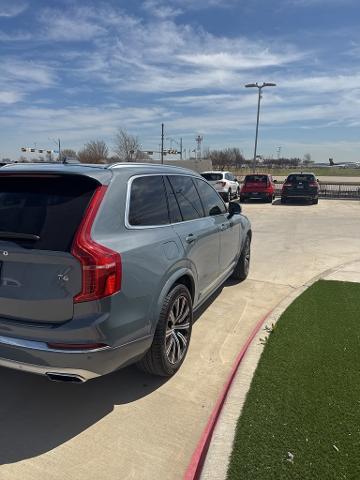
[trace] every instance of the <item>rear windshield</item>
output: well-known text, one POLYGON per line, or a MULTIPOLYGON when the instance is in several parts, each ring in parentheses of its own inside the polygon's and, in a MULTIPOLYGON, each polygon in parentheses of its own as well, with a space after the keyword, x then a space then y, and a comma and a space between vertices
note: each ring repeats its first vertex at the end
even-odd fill
POLYGON ((14 242, 24 248, 59 251, 70 251, 73 238, 80 223, 94 191, 98 184, 95 180, 86 177, 70 175, 62 176, 27 176, 17 177, 0 175, 0 243, 7 242, 14 242), (20 236, 26 236, 30 237, 25 239, 20 236), (19 234, 18 239, 15 234, 19 234))
POLYGON ((245 178, 245 183, 267 183, 268 177, 265 175, 247 175, 245 178))
POLYGON ((293 175, 289 175, 287 181, 292 183, 308 181, 315 181, 315 179, 314 175, 308 174, 303 174, 299 175, 291 174, 293 175))
POLYGON ((204 178, 208 181, 215 181, 222 180, 223 178, 223 174, 221 173, 205 173, 201 174, 203 178, 204 178))

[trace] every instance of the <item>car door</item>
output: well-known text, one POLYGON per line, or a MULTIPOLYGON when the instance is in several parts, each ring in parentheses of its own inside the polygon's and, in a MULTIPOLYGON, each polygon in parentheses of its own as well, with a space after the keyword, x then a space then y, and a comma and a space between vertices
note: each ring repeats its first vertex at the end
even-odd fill
POLYGON ((178 174, 179 175, 168 175, 166 184, 168 192, 169 204, 177 204, 180 210, 181 220, 172 225, 175 231, 181 240, 185 253, 186 258, 190 261, 191 267, 196 273, 198 284, 198 299, 206 295, 216 281, 219 273, 220 234, 218 225, 214 217, 205 217, 203 207, 191 176, 178 174))
POLYGON ((240 216, 236 215, 229 219, 227 210, 225 204, 213 188, 200 178, 195 179, 196 186, 201 198, 204 207, 205 215, 213 219, 219 230, 220 234, 219 274, 219 276, 226 275, 233 267, 237 259, 240 248, 241 234, 240 216))

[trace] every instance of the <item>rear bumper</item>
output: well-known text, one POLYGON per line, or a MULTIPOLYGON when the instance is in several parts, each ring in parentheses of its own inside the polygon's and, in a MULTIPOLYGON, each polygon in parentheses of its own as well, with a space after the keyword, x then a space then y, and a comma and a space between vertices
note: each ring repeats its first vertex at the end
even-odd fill
POLYGON ((274 192, 241 192, 240 194, 242 198, 247 199, 259 199, 264 200, 274 196, 274 192))
POLYGON ((299 193, 295 192, 284 192, 286 193, 282 193, 281 196, 283 198, 297 198, 302 199, 300 198, 307 199, 314 199, 318 198, 318 192, 313 193, 309 192, 303 192, 299 193))
POLYGON ((83 382, 96 377, 109 373, 130 363, 141 357, 146 350, 151 346, 152 337, 143 338, 115 348, 107 347, 95 350, 89 350, 73 352, 54 350, 45 347, 43 342, 28 341, 16 338, 6 337, 0 337, 0 366, 17 370, 43 375, 67 375, 76 377, 83 382))

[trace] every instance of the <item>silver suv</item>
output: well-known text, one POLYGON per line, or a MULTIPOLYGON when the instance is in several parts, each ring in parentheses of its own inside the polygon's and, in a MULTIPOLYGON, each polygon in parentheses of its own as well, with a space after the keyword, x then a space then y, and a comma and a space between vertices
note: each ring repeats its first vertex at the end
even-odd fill
POLYGON ((80 382, 108 373, 134 362, 146 371, 167 377, 175 373, 183 362, 189 346, 194 311, 231 275, 239 281, 246 278, 249 268, 251 233, 249 221, 241 215, 239 204, 230 203, 228 210, 217 192, 198 174, 181 168, 157 165, 128 164, 100 165, 27 164, 4 167, 0 174, 0 366, 46 375, 53 380, 80 382))

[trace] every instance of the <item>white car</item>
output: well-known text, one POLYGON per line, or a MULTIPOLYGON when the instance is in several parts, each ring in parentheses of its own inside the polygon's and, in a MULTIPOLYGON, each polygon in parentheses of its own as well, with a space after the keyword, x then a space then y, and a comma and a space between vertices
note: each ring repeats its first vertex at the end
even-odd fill
POLYGON ((201 173, 202 177, 204 178, 213 186, 227 203, 240 194, 240 187, 238 182, 236 178, 231 172, 227 171, 207 171, 201 173))

